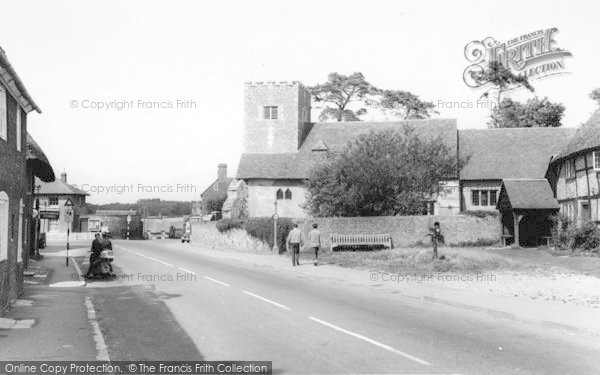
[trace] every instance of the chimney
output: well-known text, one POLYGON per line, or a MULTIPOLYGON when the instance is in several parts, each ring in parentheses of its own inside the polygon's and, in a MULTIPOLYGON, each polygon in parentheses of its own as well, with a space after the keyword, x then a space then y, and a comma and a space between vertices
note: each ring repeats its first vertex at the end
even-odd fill
POLYGON ((227 178, 227 164, 219 164, 218 167, 218 180, 223 180, 227 178))
POLYGON ((67 183, 67 176, 66 172, 62 172, 61 175, 61 180, 63 183, 67 183))

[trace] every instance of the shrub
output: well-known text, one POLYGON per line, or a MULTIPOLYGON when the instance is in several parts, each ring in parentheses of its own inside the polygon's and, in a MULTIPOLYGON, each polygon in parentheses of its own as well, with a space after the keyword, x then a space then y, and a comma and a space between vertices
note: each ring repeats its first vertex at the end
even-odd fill
MULTIPOLYGON (((271 247, 273 247, 273 219, 269 217, 263 217, 259 218, 249 218, 243 223, 243 227, 248 234, 266 243, 271 247)), ((281 252, 285 249, 286 238, 293 227, 293 221, 289 218, 279 218, 277 222, 277 232, 278 246, 281 252)))
POLYGON ((495 210, 494 211, 480 210, 472 210, 470 211, 465 211, 461 214, 482 218, 489 217, 497 217, 499 216, 499 212, 495 210))
POLYGON ((241 229, 243 226, 243 222, 240 220, 233 219, 229 219, 225 218, 227 219, 222 219, 218 221, 217 220, 216 226, 217 230, 222 233, 229 231, 233 229, 241 229))
POLYGON ((573 252, 577 250, 589 251, 600 248, 600 229, 595 222, 589 221, 583 223, 579 225, 564 217, 556 217, 554 219, 555 223, 552 235, 557 247, 563 250, 569 250, 573 252))

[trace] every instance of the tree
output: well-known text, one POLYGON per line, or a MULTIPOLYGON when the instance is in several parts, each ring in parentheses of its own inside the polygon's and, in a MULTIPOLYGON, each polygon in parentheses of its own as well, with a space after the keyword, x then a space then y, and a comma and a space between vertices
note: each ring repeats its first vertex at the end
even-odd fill
POLYGON ((385 110, 390 110, 394 116, 401 118, 402 120, 415 119, 422 119, 429 118, 433 114, 439 114, 435 109, 435 105, 431 102, 421 101, 418 96, 411 93, 411 92, 399 90, 384 90, 381 94, 379 100, 374 102, 375 106, 381 107, 385 110))
POLYGON ((418 137, 412 127, 405 125, 401 130, 393 129, 385 129, 368 133, 348 143, 346 149, 338 154, 329 154, 324 160, 313 167, 306 185, 308 193, 305 208, 316 216, 375 216, 407 214, 424 214, 426 209, 425 202, 437 192, 439 180, 447 178, 455 178, 460 164, 455 155, 439 138, 432 140, 424 140, 418 137))
POLYGON ((564 114, 565 108, 562 103, 551 103, 546 96, 541 100, 537 97, 527 100, 526 104, 507 98, 503 99, 499 106, 492 107, 491 121, 487 124, 491 128, 508 128, 531 127, 558 127, 562 125, 561 120, 564 114))
POLYGON ((529 82, 526 76, 521 74, 517 75, 513 73, 510 69, 506 68, 498 61, 491 61, 483 71, 479 73, 473 73, 473 78, 478 84, 483 85, 488 83, 493 86, 481 96, 484 97, 489 97, 491 91, 496 89, 496 105, 500 106, 502 99, 502 94, 507 91, 520 87, 524 87, 531 92, 534 92, 534 88, 529 82))
POLYGON ((592 91, 589 95, 592 100, 596 101, 599 106, 600 104, 600 88, 597 88, 593 90, 592 91))
POLYGON ((366 113, 366 109, 362 108, 355 110, 349 109, 348 105, 353 102, 362 101, 367 95, 378 93, 378 89, 365 80, 363 74, 358 72, 347 76, 335 72, 328 75, 328 79, 326 83, 310 87, 309 90, 316 102, 323 102, 333 105, 325 107, 319 116, 319 121, 325 121, 331 119, 339 121, 360 121, 359 116, 366 113))

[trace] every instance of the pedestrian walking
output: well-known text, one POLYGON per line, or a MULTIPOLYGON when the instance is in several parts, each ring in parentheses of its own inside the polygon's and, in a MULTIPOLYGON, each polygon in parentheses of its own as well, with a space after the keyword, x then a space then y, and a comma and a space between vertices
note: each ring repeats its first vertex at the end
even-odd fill
POLYGON ((312 225, 313 229, 309 232, 308 237, 308 246, 312 249, 314 250, 314 265, 317 266, 318 264, 318 253, 319 249, 321 246, 321 232, 317 229, 318 225, 315 223, 312 225))
POLYGON ((291 248, 292 262, 293 266, 299 265, 299 253, 300 247, 304 244, 304 240, 302 231, 298 228, 298 224, 294 224, 294 228, 289 232, 287 239, 287 245, 290 250, 291 248))

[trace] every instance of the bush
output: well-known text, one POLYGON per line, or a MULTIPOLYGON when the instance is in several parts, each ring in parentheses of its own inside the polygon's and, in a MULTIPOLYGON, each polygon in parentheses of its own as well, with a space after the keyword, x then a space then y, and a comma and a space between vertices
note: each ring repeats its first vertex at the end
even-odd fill
MULTIPOLYGON (((243 223, 243 227, 248 234, 266 243, 271 247, 273 247, 273 219, 269 217, 264 217, 260 218, 249 218, 243 223)), ((277 222, 277 233, 278 245, 280 252, 285 250, 285 245, 286 239, 293 226, 293 221, 289 218, 279 218, 277 222)))
POLYGON ((563 217, 558 217, 554 219, 556 224, 553 231, 553 238, 557 247, 563 250, 569 250, 573 252, 577 250, 581 250, 585 251, 596 250, 600 248, 600 229, 596 223, 591 221, 588 221, 578 225, 563 217))
POLYGON ((480 210, 472 210, 470 211, 464 211, 462 214, 470 216, 479 217, 477 218, 493 217, 497 217, 499 216, 499 212, 495 210, 494 211, 480 210))
POLYGON ((229 231, 233 229, 239 229, 243 228, 243 222, 240 220, 233 219, 229 219, 225 218, 227 219, 222 219, 218 221, 217 220, 216 226, 217 230, 222 233, 229 231))

